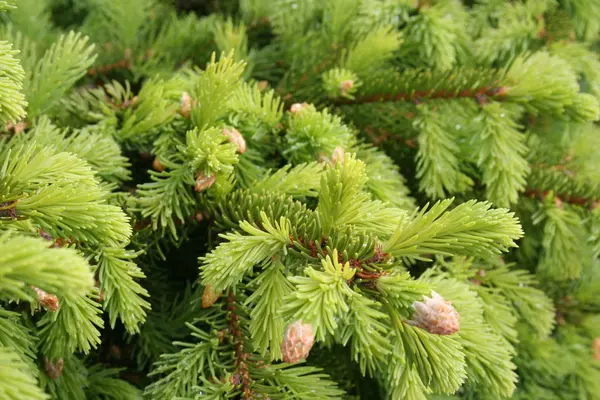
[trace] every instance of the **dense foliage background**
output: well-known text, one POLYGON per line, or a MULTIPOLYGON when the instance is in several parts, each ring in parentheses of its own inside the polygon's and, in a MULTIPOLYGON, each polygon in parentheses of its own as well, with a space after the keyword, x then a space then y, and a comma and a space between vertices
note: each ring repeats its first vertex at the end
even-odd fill
POLYGON ((600 65, 597 49, 600 27, 600 0, 429 0, 0 0, 0 281, 0 398, 5 399, 379 399, 597 399, 600 395, 600 137, 599 128, 600 65))

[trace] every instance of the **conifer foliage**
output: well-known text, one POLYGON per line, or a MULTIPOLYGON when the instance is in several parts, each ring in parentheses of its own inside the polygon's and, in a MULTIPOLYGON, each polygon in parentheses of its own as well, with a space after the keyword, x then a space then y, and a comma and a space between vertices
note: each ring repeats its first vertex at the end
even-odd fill
POLYGON ((600 29, 600 0, 216 0, 207 2, 158 0, 3 0, 0 9, 0 398, 9 400, 366 399, 600 399, 600 161, 600 62, 597 51, 600 29))

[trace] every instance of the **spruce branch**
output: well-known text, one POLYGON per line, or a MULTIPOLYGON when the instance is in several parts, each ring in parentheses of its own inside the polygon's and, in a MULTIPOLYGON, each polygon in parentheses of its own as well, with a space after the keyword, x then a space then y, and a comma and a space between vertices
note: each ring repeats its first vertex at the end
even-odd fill
POLYGON ((32 78, 25 89, 28 102, 28 115, 30 119, 48 111, 54 106, 61 96, 77 82, 85 73, 95 60, 93 53, 93 46, 88 46, 87 42, 88 38, 78 33, 71 32, 61 36, 58 40, 44 55, 39 61, 32 78))
POLYGON ((221 235, 222 238, 227 240, 210 253, 199 259, 202 263, 201 270, 202 284, 211 285, 214 290, 221 291, 242 280, 245 274, 254 266, 265 262, 274 256, 285 254, 286 246, 290 244, 290 221, 282 216, 277 223, 271 223, 265 213, 261 211, 261 221, 262 229, 257 228, 245 221, 240 223, 240 228, 243 233, 232 233, 221 235))
POLYGON ((429 209, 425 208, 420 211, 416 211, 413 216, 404 218, 390 239, 384 243, 383 250, 397 257, 406 257, 424 260, 428 259, 424 254, 452 255, 452 253, 478 256, 490 256, 506 251, 512 247, 516 247, 515 240, 522 237, 523 233, 517 219, 505 209, 490 209, 490 203, 471 201, 459 205, 451 211, 446 211, 453 200, 445 200, 437 203, 429 209))
POLYGON ((204 378, 219 382, 219 365, 216 352, 220 350, 226 350, 219 343, 218 339, 191 325, 187 324, 192 336, 197 341, 193 344, 175 341, 176 345, 183 348, 178 352, 171 354, 162 354, 160 360, 155 363, 155 367, 150 376, 163 376, 145 388, 145 395, 152 399, 175 398, 190 395, 195 385, 199 386, 204 378))
POLYGON ((25 77, 25 73, 17 57, 18 51, 12 49, 12 45, 7 42, 3 41, 0 44, 0 66, 3 72, 0 78, 0 84, 2 88, 3 95, 0 101, 0 122, 16 122, 25 117, 27 104, 23 90, 23 84, 25 77))
POLYGON ((0 346, 0 394, 4 399, 11 400, 31 399, 32 400, 42 400, 49 399, 49 396, 41 390, 36 381, 35 376, 30 374, 27 366, 21 358, 12 350, 8 347, 0 346))
POLYGON ((284 275, 283 270, 284 266, 280 261, 275 260, 260 274, 252 281, 247 286, 256 288, 254 292, 246 299, 245 304, 251 306, 249 330, 251 334, 253 346, 258 353, 264 356, 268 353, 272 359, 280 359, 282 356, 280 347, 281 341, 281 335, 285 327, 285 322, 280 311, 284 305, 284 298, 291 293, 293 287, 284 275))
POLYGON ((30 330, 22 324, 20 313, 0 309, 0 345, 4 348, 9 349, 18 355, 22 364, 25 367, 24 372, 33 377, 37 377, 39 371, 35 361, 36 360, 35 347, 35 338, 30 330))
POLYGON ((2 267, 0 271, 0 290, 4 297, 32 302, 36 299, 29 286, 37 287, 60 296, 69 295, 84 295, 90 292, 93 286, 93 278, 90 266, 74 249, 65 248, 59 249, 53 249, 49 248, 48 242, 40 238, 27 237, 9 230, 0 234, 0 263, 2 267))
POLYGON ((92 349, 97 347, 101 342, 99 329, 104 328, 104 323, 101 317, 101 312, 97 300, 90 297, 66 295, 61 298, 61 306, 59 310, 53 313, 46 313, 37 323, 41 352, 47 357, 52 360, 64 357, 76 351, 81 351, 86 354, 92 349))
POLYGON ((242 398, 245 400, 253 399, 255 395, 253 388, 253 381, 249 369, 249 355, 245 349, 245 333, 240 324, 240 317, 237 312, 237 308, 236 297, 232 289, 230 290, 226 301, 227 305, 229 325, 229 332, 234 350, 234 361, 235 373, 231 378, 232 382, 236 386, 240 386, 242 398))
POLYGON ((482 123, 482 129, 473 140, 476 151, 477 164, 483 169, 483 182, 486 186, 486 197, 493 203, 500 207, 506 207, 517 202, 518 198, 518 193, 524 190, 526 185, 526 178, 529 171, 529 166, 525 157, 528 150, 524 142, 525 137, 516 129, 520 128, 514 122, 514 117, 507 109, 502 107, 497 103, 485 105, 476 121, 482 123))
POLYGON ((146 313, 150 308, 150 303, 144 298, 149 296, 148 291, 133 279, 146 277, 139 267, 132 260, 138 255, 122 248, 106 247, 97 252, 95 256, 98 262, 98 274, 100 282, 100 291, 104 293, 103 308, 108 311, 110 319, 110 326, 114 329, 117 318, 121 320, 129 334, 139 333, 139 326, 146 321, 146 313))
POLYGON ((347 299, 357 294, 351 289, 347 282, 356 274, 348 262, 344 264, 339 263, 337 250, 334 250, 333 254, 322 261, 323 271, 317 270, 310 266, 303 271, 306 276, 295 276, 288 279, 296 286, 294 293, 289 293, 284 302, 284 307, 282 311, 288 320, 299 320, 312 324, 317 340, 325 341, 326 333, 334 334, 339 326, 336 321, 349 311, 347 299))

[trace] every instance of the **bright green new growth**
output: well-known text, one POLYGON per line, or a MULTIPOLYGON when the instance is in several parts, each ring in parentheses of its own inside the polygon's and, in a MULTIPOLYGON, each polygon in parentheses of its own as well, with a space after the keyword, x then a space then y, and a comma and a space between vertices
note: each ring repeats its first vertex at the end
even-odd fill
POLYGON ((223 0, 213 2, 134 0, 0 0, 0 253, 0 399, 114 400, 137 399, 420 399, 595 399, 600 391, 600 300, 600 189, 599 68, 600 2, 596 0, 426 0, 223 0), (426 298, 446 302, 454 331, 437 331, 434 322, 442 317, 426 298), (303 323, 305 337, 289 336, 287 327, 303 323))

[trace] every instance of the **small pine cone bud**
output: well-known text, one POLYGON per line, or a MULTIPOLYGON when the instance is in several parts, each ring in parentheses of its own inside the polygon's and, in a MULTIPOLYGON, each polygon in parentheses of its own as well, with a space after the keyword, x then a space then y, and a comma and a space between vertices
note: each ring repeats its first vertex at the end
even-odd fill
POLYGON ((408 322, 411 324, 426 330, 432 334, 445 335, 450 335, 456 333, 460 328, 460 315, 449 302, 444 300, 438 293, 432 291, 432 298, 425 296, 425 301, 421 302, 413 302, 414 309, 413 320, 408 322))
POLYGON ((213 290, 213 289, 211 285, 207 285, 204 289, 202 297, 202 308, 208 308, 212 306, 218 299, 221 295, 223 293, 213 290))
POLYGON ((46 373, 51 379, 56 380, 62 375, 64 363, 64 361, 61 357, 56 363, 54 363, 46 358, 44 358, 44 368, 46 373))
POLYGON ((293 114, 297 114, 309 106, 308 105, 307 103, 294 103, 290 108, 290 112, 293 114))
POLYGON ((244 138, 240 132, 236 129, 232 127, 231 129, 225 128, 222 133, 228 138, 229 142, 235 144, 237 148, 239 153, 241 154, 245 153, 246 149, 246 143, 244 138))
POLYGON ((315 335, 311 324, 304 324, 300 321, 296 321, 287 327, 284 338, 281 344, 281 350, 284 362, 289 363, 295 363, 301 360, 306 359, 314 343, 315 335))
POLYGON ((198 193, 205 190, 212 186, 216 180, 216 176, 214 174, 212 175, 207 176, 203 173, 199 173, 196 177, 195 189, 198 193))
POLYGON ((265 80, 261 81, 260 80, 257 84, 258 89, 262 92, 263 91, 268 88, 269 85, 267 81, 265 80))
POLYGON ((593 340, 593 359, 596 360, 600 360, 600 337, 595 337, 593 340))
POLYGON ((48 310, 53 312, 57 311, 60 307, 59 300, 57 296, 46 292, 39 288, 31 286, 37 295, 38 301, 42 306, 48 310))
POLYGON ((340 83, 340 90, 341 94, 345 94, 349 91, 354 87, 354 81, 352 80, 345 80, 340 83))
POLYGON ((186 118, 189 118, 191 113, 191 108, 192 104, 190 95, 186 92, 183 92, 181 97, 180 100, 180 106, 179 113, 186 118))
POLYGON ((152 164, 153 169, 159 172, 161 172, 165 170, 165 166, 163 165, 158 157, 155 157, 155 158, 152 164))
POLYGON ((339 163, 343 165, 345 156, 345 152, 343 148, 339 146, 338 146, 334 149, 331 160, 334 164, 339 162, 339 163))
POLYGON ((96 278, 95 285, 100 291, 98 297, 98 302, 103 302, 105 297, 105 290, 103 289, 99 289, 101 288, 101 284, 99 280, 97 279, 96 278))

